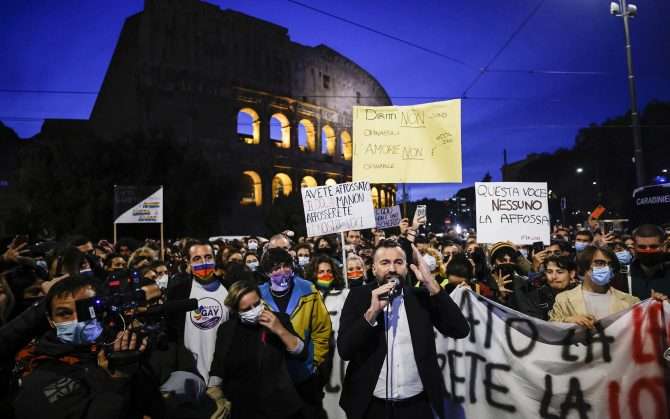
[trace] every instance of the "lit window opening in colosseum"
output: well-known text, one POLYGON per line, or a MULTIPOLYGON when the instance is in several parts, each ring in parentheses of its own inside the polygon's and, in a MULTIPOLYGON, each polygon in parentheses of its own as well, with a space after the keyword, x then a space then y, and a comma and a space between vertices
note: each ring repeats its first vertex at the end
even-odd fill
POLYGON ((260 119, 256 111, 250 108, 242 108, 237 115, 237 132, 241 141, 248 144, 260 144, 260 119))
POLYGON ((281 113, 276 113, 272 115, 270 122, 270 138, 273 144, 277 147, 286 149, 290 148, 290 125, 289 121, 287 117, 281 113))

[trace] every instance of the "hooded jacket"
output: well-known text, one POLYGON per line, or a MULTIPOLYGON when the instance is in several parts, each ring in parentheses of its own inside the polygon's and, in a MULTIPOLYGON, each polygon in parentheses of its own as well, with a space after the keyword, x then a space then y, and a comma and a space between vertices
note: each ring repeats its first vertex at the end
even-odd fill
MULTIPOLYGON (((310 378, 327 358, 329 349, 329 340, 332 329, 330 317, 320 293, 311 282, 294 275, 292 280, 293 284, 289 301, 286 312, 290 317, 291 323, 296 333, 304 342, 307 348, 308 353, 306 361, 288 360, 288 367, 290 375, 295 383, 301 383, 310 378)), ((260 285, 261 297, 275 312, 281 312, 270 290, 270 282, 260 285)))

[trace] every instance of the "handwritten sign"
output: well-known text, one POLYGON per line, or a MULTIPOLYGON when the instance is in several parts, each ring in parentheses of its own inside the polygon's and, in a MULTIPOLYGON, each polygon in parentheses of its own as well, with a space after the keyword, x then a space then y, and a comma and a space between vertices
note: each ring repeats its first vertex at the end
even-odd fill
POLYGON ((352 182, 306 188, 301 189, 308 237, 324 235, 352 230, 357 230, 375 227, 375 214, 373 206, 370 182, 352 182))
POLYGON ((353 107, 353 126, 354 146, 352 166, 353 179, 379 183, 413 182, 417 183, 440 182, 449 182, 460 183, 462 179, 461 144, 461 106, 460 99, 410 106, 393 106, 379 107, 357 106, 353 107))
POLYGON ((481 243, 493 243, 501 241, 510 241, 516 244, 530 244, 540 241, 548 245, 550 241, 550 222, 548 206, 548 191, 546 183, 530 182, 479 182, 475 184, 477 228, 477 240, 481 243))
POLYGON ((399 225, 402 218, 401 214, 400 205, 390 207, 380 208, 375 209, 376 227, 379 229, 383 229, 387 228, 396 227, 399 225))

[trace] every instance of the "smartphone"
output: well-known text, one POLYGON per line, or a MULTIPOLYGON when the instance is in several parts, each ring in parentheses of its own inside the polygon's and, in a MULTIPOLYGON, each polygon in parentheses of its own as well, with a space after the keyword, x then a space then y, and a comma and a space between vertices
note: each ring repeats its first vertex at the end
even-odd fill
POLYGON ((613 231, 613 223, 609 222, 602 222, 602 234, 605 235, 606 235, 613 231))
POLYGON ((535 254, 540 252, 544 250, 544 245, 542 241, 537 241, 532 244, 533 251, 535 254))
POLYGON ((426 210, 426 205, 417 205, 414 215, 413 221, 412 225, 416 225, 419 223, 419 219, 424 218, 422 224, 425 224, 426 210))

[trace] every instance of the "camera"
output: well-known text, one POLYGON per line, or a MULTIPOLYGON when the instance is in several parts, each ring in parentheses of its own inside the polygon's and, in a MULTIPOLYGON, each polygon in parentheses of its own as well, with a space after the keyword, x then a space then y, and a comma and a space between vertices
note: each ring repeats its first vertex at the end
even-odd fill
POLYGON ((148 336, 150 345, 163 349, 167 346, 167 315, 172 313, 189 311, 197 309, 197 299, 169 301, 161 304, 157 298, 160 294, 160 290, 156 284, 149 284, 142 286, 137 271, 120 270, 109 275, 107 282, 108 293, 76 301, 76 308, 78 321, 97 320, 102 324, 103 332, 100 338, 104 346, 113 343, 119 331, 131 330, 137 335, 138 341, 148 336))

